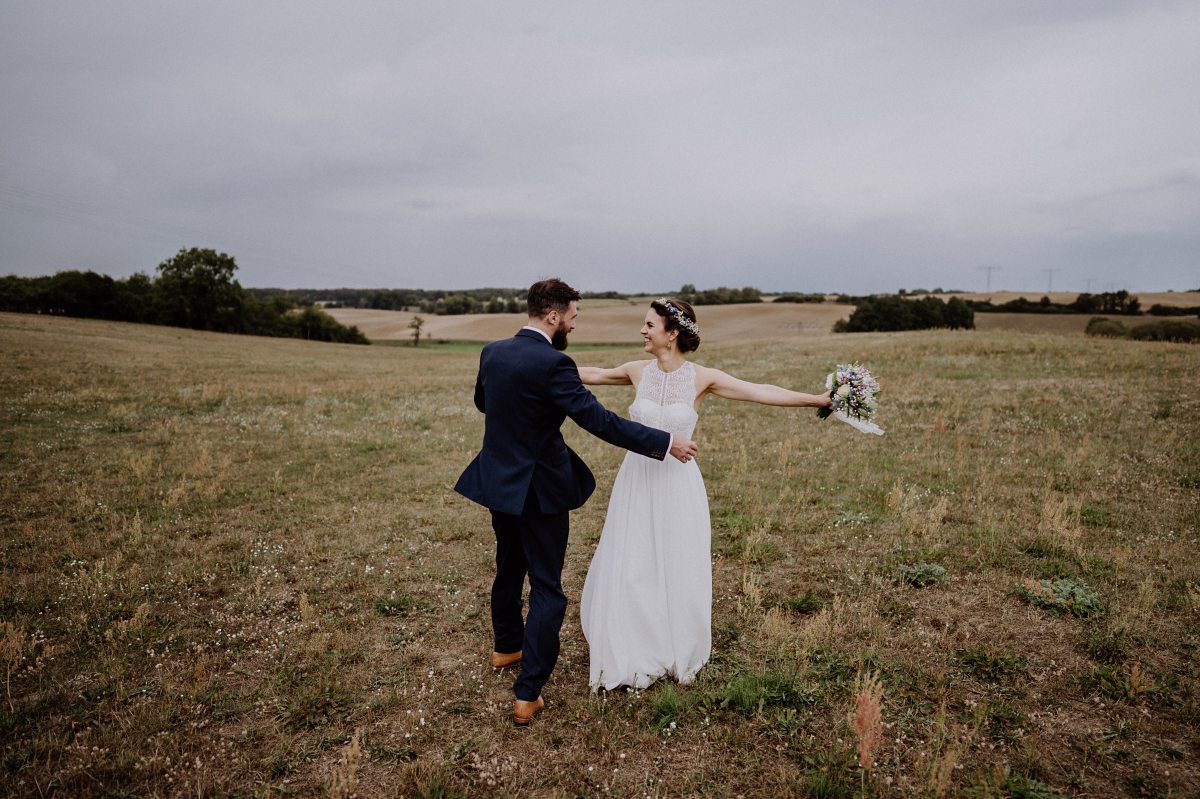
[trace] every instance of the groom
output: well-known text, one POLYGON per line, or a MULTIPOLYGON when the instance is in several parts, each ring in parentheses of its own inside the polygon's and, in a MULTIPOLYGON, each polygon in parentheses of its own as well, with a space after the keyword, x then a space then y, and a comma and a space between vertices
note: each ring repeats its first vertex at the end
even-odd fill
POLYGON ((566 445, 559 429, 567 415, 585 430, 607 442, 661 461, 668 453, 684 462, 696 455, 693 441, 629 421, 605 409, 581 383, 574 360, 564 354, 568 334, 574 329, 579 293, 556 277, 533 284, 527 295, 529 322, 512 338, 491 343, 483 348, 473 401, 486 418, 482 449, 456 483, 455 490, 490 509, 496 540, 496 573, 490 598, 495 645, 491 661, 494 670, 520 665, 522 670, 515 684, 514 722, 525 726, 545 706, 540 692, 556 663, 560 649, 559 634, 568 601, 560 584, 568 537, 568 511, 581 507, 595 489, 595 480, 585 463, 566 445), (530 582, 528 619, 522 620, 521 595, 526 574, 530 582))

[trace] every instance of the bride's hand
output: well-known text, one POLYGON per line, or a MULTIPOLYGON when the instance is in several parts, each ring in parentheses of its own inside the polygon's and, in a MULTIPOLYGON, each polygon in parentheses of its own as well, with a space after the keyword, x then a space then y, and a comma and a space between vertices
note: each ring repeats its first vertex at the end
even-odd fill
POLYGON ((686 463, 697 455, 698 449, 695 443, 690 439, 677 435, 673 437, 672 446, 670 450, 670 454, 682 463, 686 463))

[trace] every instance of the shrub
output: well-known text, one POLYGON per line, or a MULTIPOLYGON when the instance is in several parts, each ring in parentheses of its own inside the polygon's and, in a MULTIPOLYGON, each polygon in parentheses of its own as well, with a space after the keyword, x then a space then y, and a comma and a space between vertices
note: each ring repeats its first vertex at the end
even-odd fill
POLYGON ((290 337, 301 338, 317 341, 359 344, 369 344, 369 341, 356 326, 346 327, 339 323, 331 316, 315 306, 308 306, 297 314, 288 314, 284 319, 283 328, 290 337))
POLYGON ((907 300, 893 296, 885 296, 860 302, 847 321, 846 332, 864 332, 913 329, 912 304, 907 300))
POLYGON ((1064 578, 1053 581, 1027 579, 1015 585, 1015 594, 1020 598, 1054 615, 1072 615, 1080 617, 1096 616, 1103 612, 1103 597, 1082 580, 1064 578))
POLYGON ((1129 333, 1128 329, 1124 325, 1117 321, 1111 320, 1105 317, 1093 317, 1088 323, 1085 329, 1085 333, 1090 336, 1117 337, 1127 337, 1129 333))
POLYGON ((1200 341, 1200 323, 1181 320, 1161 320, 1137 325, 1129 331, 1129 336, 1134 339, 1141 340, 1183 342, 1193 342, 1200 341))
POLYGON ((922 562, 914 566, 902 565, 898 568, 897 578, 900 582, 904 582, 919 588, 947 583, 948 579, 946 569, 940 565, 922 562))

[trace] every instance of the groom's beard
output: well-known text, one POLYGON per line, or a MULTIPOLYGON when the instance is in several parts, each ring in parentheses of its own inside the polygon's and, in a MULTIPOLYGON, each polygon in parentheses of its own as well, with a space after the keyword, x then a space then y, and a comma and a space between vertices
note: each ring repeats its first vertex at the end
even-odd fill
POLYGON ((559 323, 558 328, 550 338, 550 342, 558 352, 562 352, 566 347, 566 337, 572 330, 563 323, 559 323))

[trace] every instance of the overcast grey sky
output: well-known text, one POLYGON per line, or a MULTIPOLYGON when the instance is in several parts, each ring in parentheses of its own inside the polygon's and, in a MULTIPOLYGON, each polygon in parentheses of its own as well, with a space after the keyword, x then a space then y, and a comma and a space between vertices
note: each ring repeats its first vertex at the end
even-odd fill
POLYGON ((236 256, 243 286, 456 288, 521 285, 554 274, 585 290, 660 291, 681 286, 754 285, 767 290, 878 292, 914 287, 983 289, 986 265, 995 265, 992 289, 1055 290, 1200 288, 1200 3, 1145 0, 1005 0, 997 2, 577 2, 73 2, 0 1, 0 275, 91 269, 118 276, 147 271, 185 246, 211 247, 236 256))

